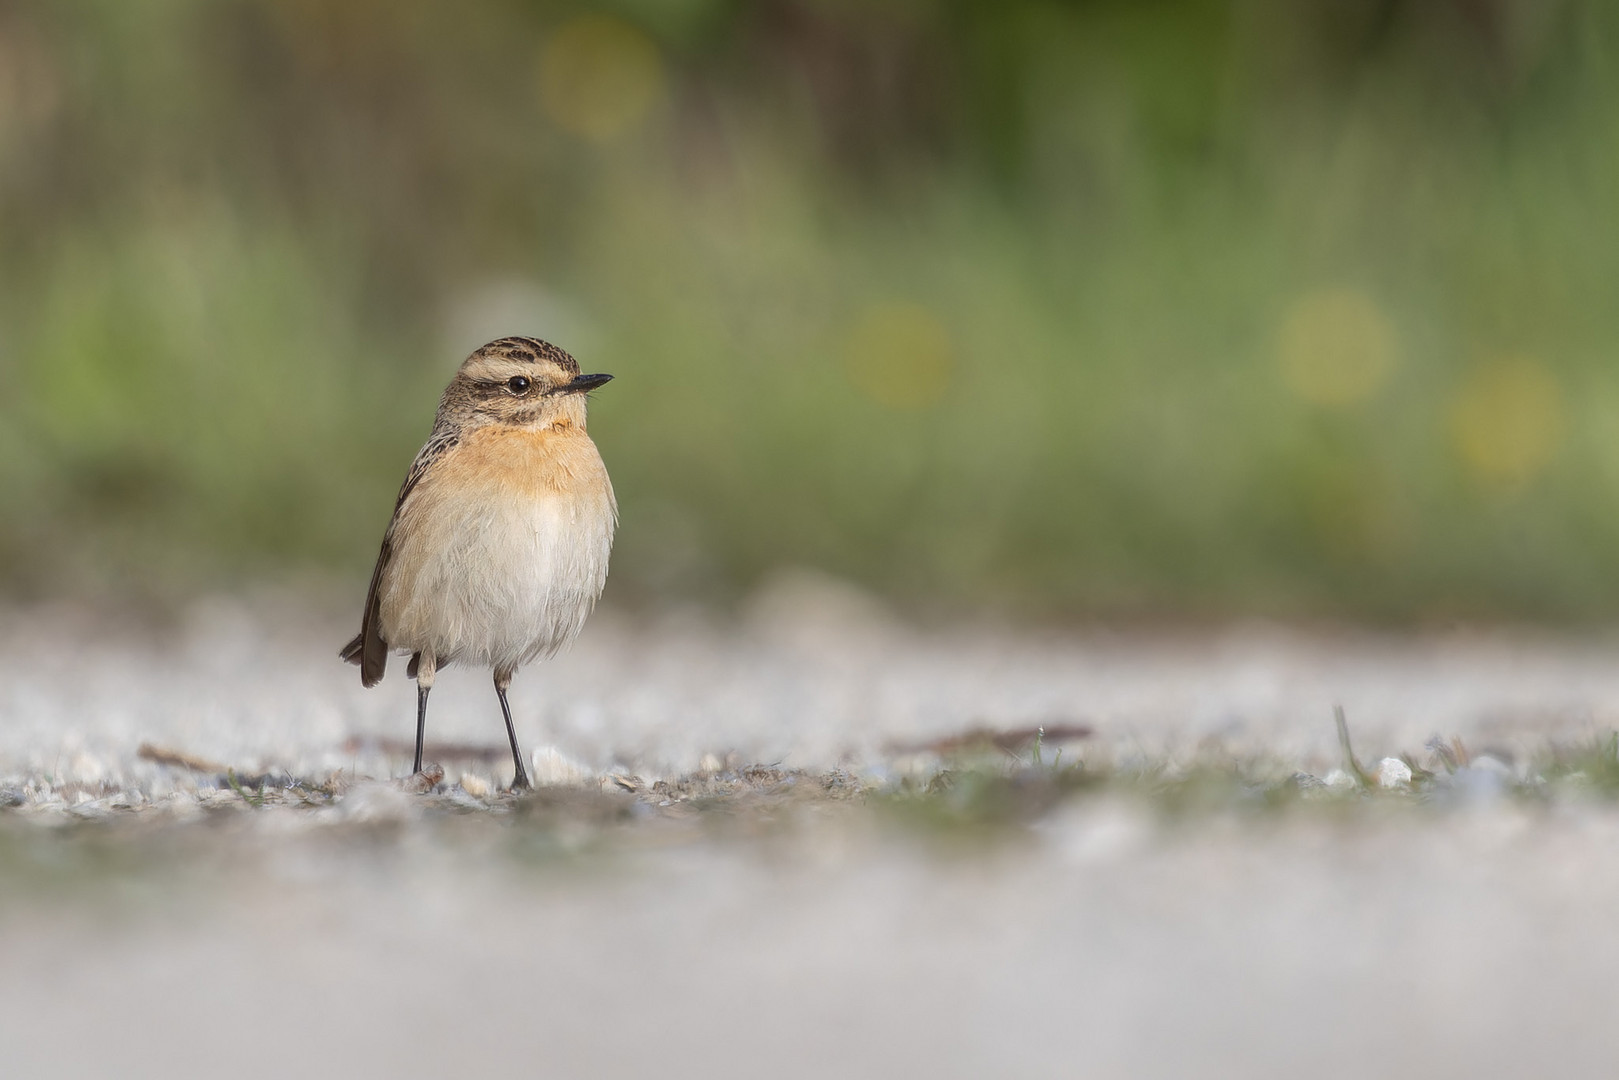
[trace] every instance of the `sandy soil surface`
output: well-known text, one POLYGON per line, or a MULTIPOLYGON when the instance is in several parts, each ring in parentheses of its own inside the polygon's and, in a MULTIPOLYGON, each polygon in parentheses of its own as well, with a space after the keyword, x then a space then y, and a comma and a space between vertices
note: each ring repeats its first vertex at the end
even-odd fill
MULTIPOLYGON (((1601 790, 1538 790, 1536 771, 1555 747, 1595 747, 1619 722, 1619 643, 1611 638, 1468 632, 1391 636, 1250 625, 1192 632, 1038 633, 994 625, 908 628, 851 590, 800 577, 766 590, 736 622, 601 613, 572 653, 517 680, 517 724, 548 790, 511 800, 498 711, 483 673, 450 671, 435 692, 429 739, 446 779, 433 794, 403 790, 414 693, 399 671, 369 693, 334 655, 348 627, 288 598, 209 602, 162 630, 48 608, 0 614, 7 668, 0 703, 0 1052, 7 1075, 161 1075, 195 1067, 277 1077, 313 1069, 360 1075, 515 1069, 542 1076, 1188 1076, 1608 1074, 1619 1042, 1610 1024, 1619 965, 1619 805, 1601 790), (1093 737, 1060 744, 1066 760, 1117 772, 1229 767, 1247 777, 1305 772, 1351 794, 1266 812, 1230 796, 1169 814, 1145 788, 1101 787, 986 826, 970 813, 917 818, 902 793, 935 790, 953 738, 973 729, 1014 731, 1090 726, 1093 737), (1442 790, 1355 793, 1336 743, 1331 706, 1343 705, 1367 766, 1393 754, 1438 769, 1429 738, 1457 739, 1475 764, 1442 790)), ((1033 751, 1025 740, 984 760, 1027 771, 1033 751)))

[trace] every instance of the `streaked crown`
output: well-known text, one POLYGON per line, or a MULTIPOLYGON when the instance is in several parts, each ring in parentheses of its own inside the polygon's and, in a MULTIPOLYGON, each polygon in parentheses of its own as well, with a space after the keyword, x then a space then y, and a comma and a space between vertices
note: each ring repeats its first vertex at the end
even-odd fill
POLYGON ((578 362, 566 351, 546 341, 530 337, 511 336, 495 340, 474 351, 462 364, 461 373, 477 379, 493 378, 501 374, 520 374, 556 383, 568 382, 580 373, 578 362))

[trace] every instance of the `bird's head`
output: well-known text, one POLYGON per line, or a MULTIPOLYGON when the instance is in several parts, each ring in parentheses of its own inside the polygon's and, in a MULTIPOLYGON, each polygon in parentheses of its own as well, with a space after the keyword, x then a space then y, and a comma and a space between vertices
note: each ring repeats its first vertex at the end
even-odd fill
POLYGON ((521 426, 548 426, 564 423, 585 427, 586 393, 613 379, 609 374, 580 374, 579 364, 564 349, 531 337, 504 337, 479 348, 464 361, 445 395, 445 404, 467 410, 471 416, 484 421, 521 426))

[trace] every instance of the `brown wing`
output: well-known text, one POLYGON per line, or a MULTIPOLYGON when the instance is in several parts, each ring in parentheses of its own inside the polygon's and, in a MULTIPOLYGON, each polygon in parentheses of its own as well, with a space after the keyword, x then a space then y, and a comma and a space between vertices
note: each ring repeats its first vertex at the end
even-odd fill
POLYGON ((398 495, 392 518, 385 533, 366 597, 360 633, 339 652, 343 660, 361 666, 362 685, 369 688, 381 680, 386 670, 388 645, 381 636, 380 621, 380 588, 383 575, 392 553, 392 539, 401 509, 409 495, 434 462, 457 442, 457 433, 452 429, 440 424, 416 456, 398 495))

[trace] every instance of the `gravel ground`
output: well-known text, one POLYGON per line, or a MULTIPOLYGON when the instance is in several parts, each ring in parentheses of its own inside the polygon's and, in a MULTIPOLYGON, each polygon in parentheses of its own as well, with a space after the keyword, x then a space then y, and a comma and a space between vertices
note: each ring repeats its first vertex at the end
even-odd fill
POLYGON ((993 624, 912 629, 838 584, 799 575, 764 590, 736 620, 601 612, 570 655, 519 676, 512 704, 546 790, 522 800, 500 794, 510 768, 486 676, 451 670, 435 689, 429 752, 446 773, 433 793, 405 790, 414 693, 399 671, 371 692, 334 656, 349 627, 287 596, 211 602, 160 628, 52 608, 0 613, 8 674, 0 704, 0 1064, 7 1075, 165 1075, 189 1066, 276 1077, 312 1068, 361 1075, 524 1068, 540 1075, 1288 1076, 1609 1074, 1619 1040, 1608 1026, 1619 954, 1619 802, 1580 769, 1553 785, 1539 773, 1559 748, 1592 748, 1619 724, 1619 641, 1514 632, 1387 635, 1255 625, 1210 630, 1040 633, 993 624), (1090 739, 1006 742, 1011 749, 961 747, 964 731, 1020 732, 1090 727, 1090 739), (1345 774, 1331 714, 1344 706, 1373 788, 1345 774), (1023 802, 1000 814, 964 794, 984 774, 1023 802), (1060 775, 1156 776, 1163 782, 1053 788, 1060 775), (1231 778, 1222 794, 1186 802, 1199 769, 1231 778), (1303 786, 1303 796, 1276 810, 1248 796, 1303 786), (1438 734, 1464 766, 1453 774, 1426 744, 1438 734))

